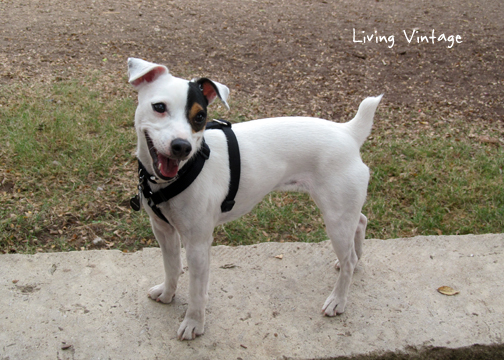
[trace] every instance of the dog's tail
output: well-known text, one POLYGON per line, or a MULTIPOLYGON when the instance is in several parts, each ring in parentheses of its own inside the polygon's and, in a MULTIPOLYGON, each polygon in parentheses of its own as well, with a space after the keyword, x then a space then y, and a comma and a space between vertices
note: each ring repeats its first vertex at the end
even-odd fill
POLYGON ((366 138, 370 135, 373 122, 373 118, 377 107, 383 95, 375 97, 369 97, 362 101, 358 109, 356 116, 350 121, 347 124, 349 131, 360 146, 365 142, 366 138))

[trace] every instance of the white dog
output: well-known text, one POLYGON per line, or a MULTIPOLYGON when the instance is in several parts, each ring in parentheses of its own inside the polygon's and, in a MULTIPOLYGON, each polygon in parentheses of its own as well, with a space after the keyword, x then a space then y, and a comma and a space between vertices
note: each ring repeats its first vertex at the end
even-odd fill
POLYGON ((361 103, 354 119, 342 124, 316 118, 300 117, 288 117, 257 120, 232 125, 239 146, 240 162, 239 187, 230 207, 223 208, 223 202, 230 192, 231 175, 230 156, 228 152, 229 142, 224 131, 204 129, 207 122, 207 107, 217 97, 228 107, 229 88, 205 78, 189 81, 172 76, 166 67, 131 57, 128 61, 129 81, 138 91, 138 106, 135 116, 135 126, 138 138, 137 156, 142 168, 136 208, 140 202, 149 214, 152 228, 162 250, 165 274, 164 282, 151 288, 148 293, 150 298, 165 303, 172 302, 182 270, 180 251, 181 243, 185 246, 189 273, 189 301, 185 317, 178 330, 178 338, 182 340, 193 339, 204 332, 205 310, 208 294, 210 255, 214 227, 246 214, 272 190, 292 190, 308 192, 322 212, 328 234, 339 261, 340 273, 334 288, 321 309, 328 316, 334 316, 344 311, 354 269, 360 256, 367 222, 366 217, 360 213, 366 197, 369 175, 369 168, 362 162, 359 151, 371 130, 374 114, 382 96, 367 98, 361 103), (170 199, 154 201, 154 194, 181 179, 184 167, 201 154, 204 145, 211 149, 203 157, 204 166, 189 187, 170 199))

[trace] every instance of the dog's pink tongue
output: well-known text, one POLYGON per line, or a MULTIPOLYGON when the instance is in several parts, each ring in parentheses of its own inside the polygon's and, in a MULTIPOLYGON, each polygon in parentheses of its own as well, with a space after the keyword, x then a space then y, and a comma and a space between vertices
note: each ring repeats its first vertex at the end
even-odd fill
POLYGON ((172 178, 176 176, 178 171, 178 161, 168 158, 158 153, 158 168, 160 172, 163 176, 168 178, 172 178))

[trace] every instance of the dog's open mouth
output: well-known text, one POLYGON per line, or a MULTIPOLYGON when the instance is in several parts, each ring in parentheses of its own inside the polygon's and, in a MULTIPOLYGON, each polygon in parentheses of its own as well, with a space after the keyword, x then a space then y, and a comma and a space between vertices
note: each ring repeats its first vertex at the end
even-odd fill
POLYGON ((153 167, 155 172, 158 177, 164 180, 169 180, 173 178, 177 175, 179 167, 179 160, 169 158, 158 152, 155 147, 150 137, 146 131, 145 135, 150 154, 153 162, 153 167))

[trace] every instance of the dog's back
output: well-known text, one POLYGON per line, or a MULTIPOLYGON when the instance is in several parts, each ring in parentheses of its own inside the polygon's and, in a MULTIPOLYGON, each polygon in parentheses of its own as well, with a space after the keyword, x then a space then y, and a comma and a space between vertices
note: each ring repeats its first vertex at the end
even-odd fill
MULTIPOLYGON (((308 192, 316 197, 315 193, 320 187, 320 182, 332 182, 331 189, 335 189, 347 184, 346 188, 356 186, 365 194, 369 173, 367 166, 362 162, 359 151, 361 146, 370 132, 372 126, 374 113, 382 96, 364 100, 354 118, 345 124, 311 117, 287 117, 262 119, 233 124, 233 129, 239 142, 241 158, 241 179, 235 209, 229 213, 221 214, 219 223, 223 223, 249 212, 256 203, 272 190, 308 192)), ((225 140, 221 132, 207 131, 205 135, 206 140, 216 157, 220 149, 225 150, 225 140)), ((216 179, 207 178, 207 182, 215 183, 216 179)))

